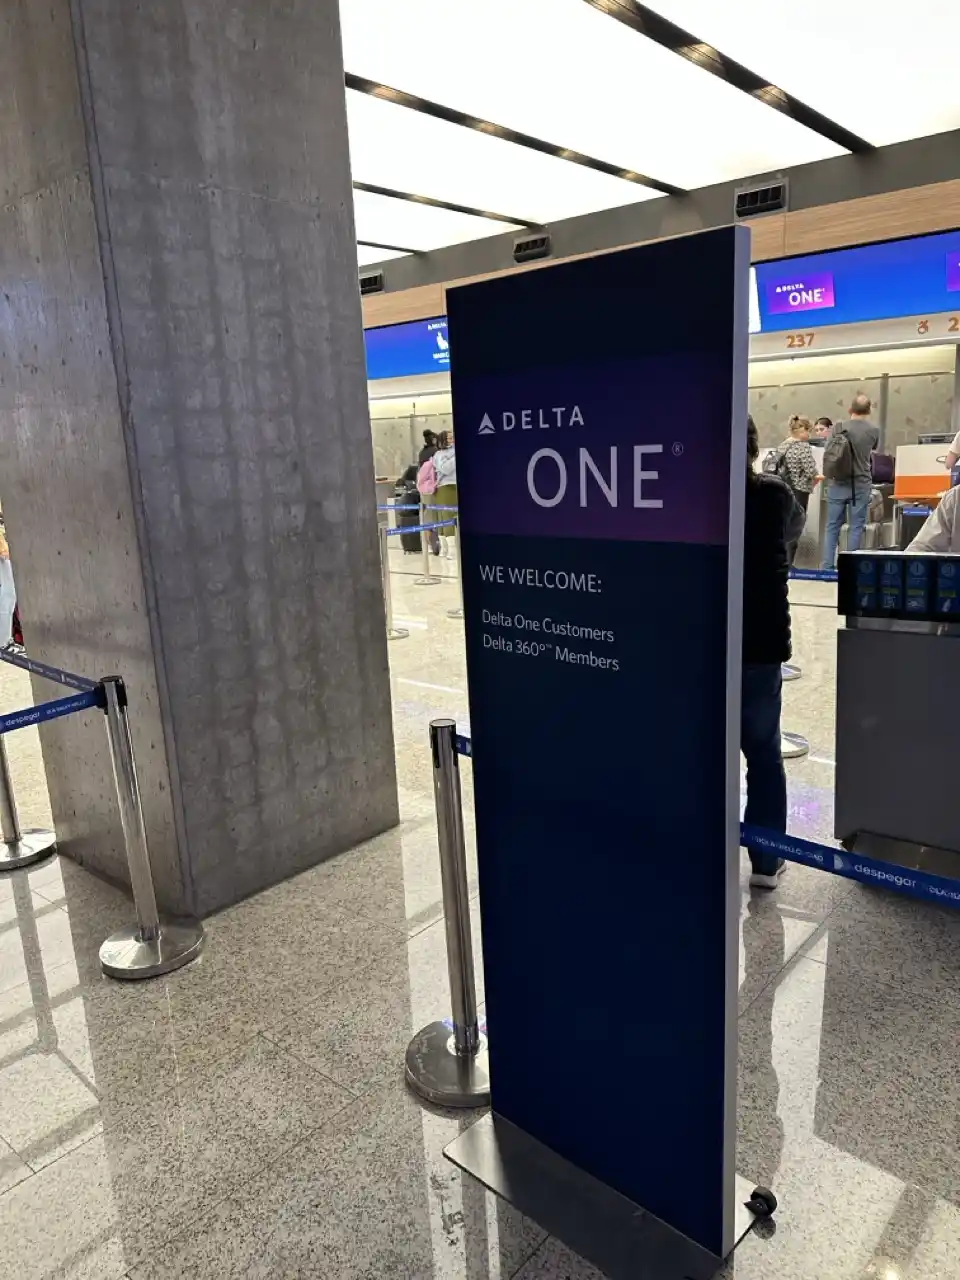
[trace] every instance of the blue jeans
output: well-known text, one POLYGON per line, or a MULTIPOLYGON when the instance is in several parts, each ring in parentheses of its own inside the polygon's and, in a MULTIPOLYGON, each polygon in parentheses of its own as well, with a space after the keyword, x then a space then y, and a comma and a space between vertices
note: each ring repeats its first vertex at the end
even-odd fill
POLYGON ((822 569, 835 569, 840 535, 849 504, 850 508, 847 550, 858 551, 866 520, 871 492, 871 482, 866 480, 856 480, 851 494, 851 486, 847 484, 830 484, 828 491, 828 518, 823 544, 822 569))
MULTIPOLYGON (((777 664, 743 664, 742 671, 741 713, 741 749, 747 764, 747 798, 744 822, 781 833, 786 831, 787 807, 786 780, 781 751, 780 728, 782 680, 781 665, 777 664)), ((781 860, 768 852, 749 850, 753 870, 759 874, 773 875, 781 860)))

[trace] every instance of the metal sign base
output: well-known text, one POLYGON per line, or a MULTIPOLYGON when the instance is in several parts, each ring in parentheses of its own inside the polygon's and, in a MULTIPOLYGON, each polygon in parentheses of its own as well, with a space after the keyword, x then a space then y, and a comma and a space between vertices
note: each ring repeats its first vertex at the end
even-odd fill
POLYGON ((387 636, 388 640, 394 640, 408 638, 410 634, 409 630, 404 628, 398 628, 394 627, 387 632, 387 636))
POLYGON ((11 841, 0 841, 0 872, 12 870, 32 865, 47 858, 56 852, 56 836, 53 831, 39 830, 21 833, 19 839, 11 841))
POLYGON ((405 1074, 408 1085, 423 1098, 434 1104, 459 1108, 480 1107, 490 1104, 490 1088, 487 1043, 482 1033, 478 1051, 472 1055, 459 1055, 455 1052, 452 1022, 437 1021, 424 1028, 411 1040, 406 1053, 405 1074))
POLYGON ((103 972, 108 976, 123 980, 136 980, 158 976, 179 969, 199 956, 204 940, 204 932, 201 923, 193 921, 178 921, 174 923, 161 922, 159 936, 151 941, 143 940, 138 926, 124 928, 111 935, 102 945, 99 953, 103 972))
POLYGON ((783 759, 790 759, 802 757, 810 751, 809 742, 802 734, 781 731, 781 754, 783 759))
MULTIPOLYGON (((713 1280, 723 1260, 564 1159, 502 1117, 490 1113, 459 1136, 443 1151, 447 1158, 599 1268, 613 1280, 635 1280, 640 1275, 656 1276, 658 1280, 713 1280)), ((737 1176, 734 1249, 760 1218, 745 1207, 752 1198, 753 1184, 737 1176)))

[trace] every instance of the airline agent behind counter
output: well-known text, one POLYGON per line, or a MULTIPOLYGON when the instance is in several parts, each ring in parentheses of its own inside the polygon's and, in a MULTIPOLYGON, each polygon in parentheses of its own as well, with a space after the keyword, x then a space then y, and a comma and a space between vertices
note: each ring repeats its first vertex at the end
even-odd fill
POLYGON ((954 486, 945 493, 938 506, 930 515, 916 536, 906 549, 907 552, 952 553, 960 553, 960 486, 954 486))

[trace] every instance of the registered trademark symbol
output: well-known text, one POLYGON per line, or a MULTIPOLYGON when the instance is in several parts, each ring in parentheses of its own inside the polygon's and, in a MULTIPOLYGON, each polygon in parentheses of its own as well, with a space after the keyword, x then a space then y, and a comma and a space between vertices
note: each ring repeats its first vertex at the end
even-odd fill
POLYGON ((684 451, 684 447, 682 443, 678 442, 674 442, 672 446, 672 452, 675 457, 681 457, 684 451))

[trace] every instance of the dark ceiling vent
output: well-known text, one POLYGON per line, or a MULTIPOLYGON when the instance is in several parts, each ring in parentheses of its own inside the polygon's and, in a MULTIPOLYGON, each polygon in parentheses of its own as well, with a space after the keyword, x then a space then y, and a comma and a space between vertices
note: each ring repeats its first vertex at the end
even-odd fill
POLYGON ((737 219, 749 218, 784 210, 788 207, 788 184, 785 179, 778 182, 755 187, 738 189, 735 194, 735 215, 737 219))
POLYGON ((549 234, 544 233, 518 240, 514 242, 513 255, 515 262, 520 263, 547 257, 551 254, 551 240, 549 234))
POLYGON ((361 274, 359 278, 360 292, 362 296, 382 292, 384 288, 384 278, 382 272, 371 272, 373 273, 361 274))

